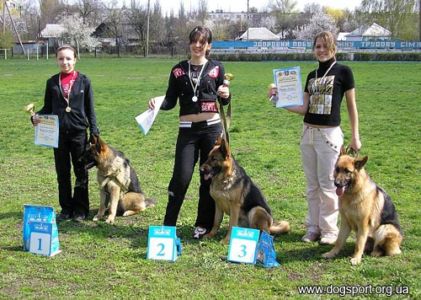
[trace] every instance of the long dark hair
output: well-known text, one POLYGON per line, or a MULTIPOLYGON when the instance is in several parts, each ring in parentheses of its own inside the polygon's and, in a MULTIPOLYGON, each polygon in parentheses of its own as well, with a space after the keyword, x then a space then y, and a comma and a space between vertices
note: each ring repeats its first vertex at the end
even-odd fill
MULTIPOLYGON (((189 44, 195 43, 199 41, 199 42, 203 44, 206 42, 209 44, 213 43, 212 42, 212 33, 210 29, 206 27, 202 26, 197 26, 190 32, 189 37, 189 44)), ((206 56, 208 56, 210 51, 206 51, 206 56)))

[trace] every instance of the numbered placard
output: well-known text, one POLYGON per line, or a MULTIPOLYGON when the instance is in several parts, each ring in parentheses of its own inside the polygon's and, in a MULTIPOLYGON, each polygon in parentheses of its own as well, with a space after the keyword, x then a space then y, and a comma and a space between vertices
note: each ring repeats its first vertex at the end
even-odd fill
POLYGON ((234 262, 256 264, 256 252, 257 244, 259 240, 260 230, 256 229, 237 227, 233 227, 231 233, 228 256, 228 261, 234 262))
POLYGON ((147 259, 160 260, 175 261, 180 254, 181 256, 181 244, 179 240, 176 235, 176 227, 172 226, 150 226, 148 234, 148 242, 147 259))
POLYGON ((55 219, 55 213, 53 208, 48 206, 24 205, 23 235, 23 246, 24 250, 33 253, 48 256, 53 256, 60 252, 59 245, 58 231, 55 219))

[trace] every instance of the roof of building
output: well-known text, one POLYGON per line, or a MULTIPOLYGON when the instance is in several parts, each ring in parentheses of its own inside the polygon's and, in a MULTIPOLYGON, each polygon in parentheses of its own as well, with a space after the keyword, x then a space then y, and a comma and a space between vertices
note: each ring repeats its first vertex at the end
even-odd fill
POLYGON ((45 28, 41 31, 40 36, 44 38, 56 38, 60 37, 65 30, 65 29, 62 25, 58 24, 46 24, 45 28))
POLYGON ((348 36, 379 36, 377 37, 384 36, 391 36, 391 32, 385 28, 375 23, 374 23, 370 26, 362 26, 349 33, 348 36))
POLYGON ((281 38, 280 37, 273 33, 271 31, 264 27, 251 27, 238 38, 236 39, 243 40, 278 40, 281 38))

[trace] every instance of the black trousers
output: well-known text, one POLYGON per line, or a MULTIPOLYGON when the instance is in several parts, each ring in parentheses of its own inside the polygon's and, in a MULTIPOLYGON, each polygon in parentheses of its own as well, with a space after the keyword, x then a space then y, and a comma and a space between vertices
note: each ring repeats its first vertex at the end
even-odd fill
POLYGON ((76 132, 60 132, 59 137, 59 145, 54 150, 55 165, 57 176, 59 195, 59 202, 63 213, 68 214, 71 216, 78 215, 83 215, 87 216, 89 213, 88 177, 88 172, 85 168, 84 162, 80 159, 84 152, 87 142, 87 135, 86 131, 78 131, 76 132), (72 197, 71 172, 71 162, 73 165, 73 169, 76 179, 72 197))
MULTIPOLYGON (((175 161, 172 178, 168 188, 169 197, 164 220, 164 225, 169 226, 176 226, 177 219, 186 193, 191 180, 195 166, 200 156, 200 165, 204 163, 207 159, 210 151, 213 147, 217 138, 222 133, 222 127, 221 123, 214 124, 208 126, 206 122, 193 123, 191 128, 180 128, 176 146, 175 161)), ((210 180, 205 181, 202 174, 200 176, 199 201, 195 226, 200 226, 210 230, 213 224, 215 209, 215 203, 209 194, 210 180)))

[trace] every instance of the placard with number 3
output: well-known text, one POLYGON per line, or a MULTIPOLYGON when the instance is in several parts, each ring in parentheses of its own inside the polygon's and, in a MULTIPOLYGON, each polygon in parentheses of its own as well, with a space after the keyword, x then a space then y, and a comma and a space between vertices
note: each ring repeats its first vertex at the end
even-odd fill
POLYGON ((234 262, 256 264, 256 252, 257 244, 259 240, 260 230, 256 229, 237 227, 233 227, 232 229, 229 247, 228 257, 228 261, 234 262))

